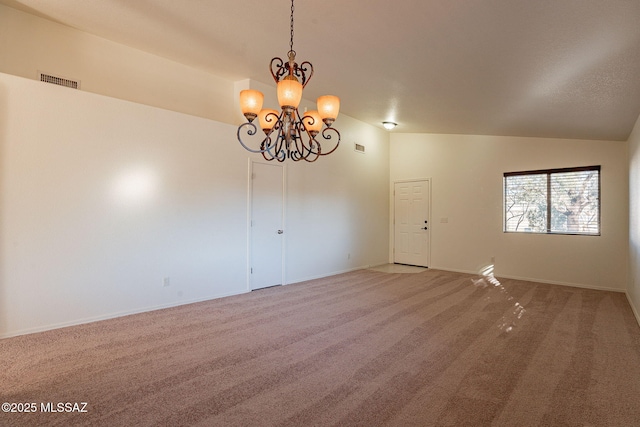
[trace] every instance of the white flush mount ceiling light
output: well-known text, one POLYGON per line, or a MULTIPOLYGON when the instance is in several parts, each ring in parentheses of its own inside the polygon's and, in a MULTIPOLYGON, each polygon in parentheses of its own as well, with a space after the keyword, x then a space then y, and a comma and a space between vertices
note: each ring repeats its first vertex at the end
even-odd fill
POLYGON ((390 130, 394 129, 397 125, 398 124, 393 122, 387 121, 385 121, 382 123, 385 129, 390 130))
POLYGON ((282 162, 287 159, 312 162, 322 156, 330 154, 337 149, 340 142, 340 134, 332 125, 339 113, 340 101, 337 96, 329 95, 322 96, 317 99, 317 110, 308 111, 301 117, 297 109, 302 97, 302 91, 313 75, 313 66, 308 60, 299 64, 295 62, 296 53, 293 49, 294 21, 294 0, 291 0, 290 47, 287 62, 278 57, 272 59, 270 65, 271 74, 277 85, 277 95, 281 110, 267 109, 262 108, 264 96, 259 90, 244 90, 240 92, 240 106, 247 121, 238 127, 237 135, 239 143, 247 150, 254 153, 261 153, 267 161, 275 160, 282 162), (265 137, 260 141, 259 148, 250 148, 241 138, 242 131, 251 137, 258 131, 253 121, 257 118, 265 137))

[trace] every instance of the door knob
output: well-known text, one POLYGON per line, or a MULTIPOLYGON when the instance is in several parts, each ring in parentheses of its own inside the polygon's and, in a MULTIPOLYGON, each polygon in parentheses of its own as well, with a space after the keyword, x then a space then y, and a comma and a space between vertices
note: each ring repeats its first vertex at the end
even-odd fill
POLYGON ((421 229, 425 230, 428 230, 428 227, 424 227, 421 229))
POLYGON ((277 230, 277 234, 283 234, 283 230, 277 230))

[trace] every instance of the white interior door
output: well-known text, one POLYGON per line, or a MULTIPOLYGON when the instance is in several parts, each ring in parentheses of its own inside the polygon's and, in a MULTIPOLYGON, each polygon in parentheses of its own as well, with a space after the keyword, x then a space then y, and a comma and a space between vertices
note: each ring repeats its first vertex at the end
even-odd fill
POLYGON ((250 231, 250 289, 258 289, 283 284, 284 256, 284 167, 280 164, 251 163, 251 208, 250 231))
POLYGON ((394 263, 429 267, 430 229, 429 213, 430 209, 430 180, 421 180, 408 182, 394 182, 394 263))

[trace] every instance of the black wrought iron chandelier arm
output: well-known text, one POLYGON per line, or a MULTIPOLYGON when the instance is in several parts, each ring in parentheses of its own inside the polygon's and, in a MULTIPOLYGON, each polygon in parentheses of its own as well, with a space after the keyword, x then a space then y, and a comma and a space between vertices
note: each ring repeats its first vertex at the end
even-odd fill
POLYGON ((296 62, 291 66, 289 65, 289 61, 285 61, 279 57, 273 57, 270 63, 270 72, 276 84, 282 80, 285 77, 290 74, 298 78, 304 89, 314 74, 313 65, 308 61, 304 61, 299 66, 296 62))
POLYGON ((286 151, 284 148, 282 132, 283 132, 283 127, 279 118, 277 118, 278 122, 276 124, 267 135, 265 139, 262 146, 260 147, 263 149, 262 154, 267 161, 277 160, 282 163, 286 158, 286 151), (275 138, 271 139, 273 135, 275 138))
POLYGON ((311 115, 307 115, 306 113, 301 117, 298 114, 298 119, 300 122, 301 126, 301 130, 306 132, 309 137, 312 141, 315 137, 315 135, 308 129, 321 122, 316 122, 317 118, 311 115))
MULTIPOLYGON (((250 122, 245 122, 238 127, 237 132, 237 138, 241 145, 248 151, 255 153, 264 153, 267 149, 260 149, 256 150, 251 148, 244 143, 241 136, 242 131, 246 128, 246 134, 253 137, 257 132, 257 128, 254 123, 250 122)), ((265 140, 262 141, 261 147, 265 144, 265 140)), ((269 137, 265 138, 266 139, 269 137)))
POLYGON ((336 136, 337 140, 334 147, 330 151, 324 152, 319 152, 319 155, 328 155, 334 152, 338 147, 341 141, 341 136, 338 130, 332 127, 327 127, 322 130, 321 134, 323 139, 328 141, 333 139, 334 136, 336 136), (336 135, 332 135, 332 133, 335 134, 336 135))
POLYGON ((249 137, 256 135, 257 131, 256 125, 252 122, 245 122, 238 127, 237 134, 237 138, 241 145, 249 152, 262 154, 266 158, 270 157, 277 158, 278 154, 278 143, 280 139, 278 136, 275 143, 272 141, 271 136, 274 132, 278 135, 280 134, 281 124, 281 117, 273 113, 268 113, 265 118, 266 122, 273 125, 270 131, 265 134, 265 138, 261 141, 259 149, 251 149, 242 139, 242 134, 244 130, 249 137))
POLYGON ((303 61, 297 68, 297 72, 296 76, 299 77, 304 88, 311 79, 314 71, 313 66, 309 61, 303 61), (307 74, 308 71, 308 76, 307 74))
POLYGON ((280 81, 288 71, 288 67, 284 67, 284 61, 278 57, 273 57, 270 63, 270 71, 273 78, 276 83, 280 81))

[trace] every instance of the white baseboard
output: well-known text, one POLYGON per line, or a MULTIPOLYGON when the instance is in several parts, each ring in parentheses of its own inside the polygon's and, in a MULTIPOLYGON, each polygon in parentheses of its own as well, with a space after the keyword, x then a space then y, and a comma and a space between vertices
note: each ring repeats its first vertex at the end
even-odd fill
POLYGON ((320 274, 320 275, 309 276, 304 278, 295 278, 285 284, 293 284, 322 278, 336 275, 350 272, 369 268, 372 265, 365 265, 332 272, 320 274))
POLYGON ((640 313, 638 309, 635 306, 628 292, 626 292, 627 299, 631 307, 632 311, 634 314, 639 326, 640 326, 640 313))
MULTIPOLYGON (((46 325, 5 333, 0 333, 0 339, 35 333, 72 326, 104 320, 168 308, 236 295, 247 293, 251 291, 245 290, 240 291, 214 295, 196 299, 126 311, 119 312, 54 324, 46 325)), ((595 286, 531 278, 512 276, 499 275, 496 277, 501 278, 519 280, 589 289, 619 292, 624 292, 628 300, 636 319, 640 326, 640 312, 634 305, 628 293, 620 289, 595 286)), ((298 283, 364 269, 372 267, 372 265, 365 265, 357 267, 292 280, 286 284, 298 283)), ((433 266, 429 269, 454 272, 467 274, 478 275, 478 271, 471 271, 438 267, 433 266)), ((388 264, 384 262, 374 266, 388 264)))
POLYGON ((137 309, 112 313, 70 321, 24 329, 7 333, 0 333, 0 339, 41 332, 67 327, 79 325, 98 321, 111 319, 125 316, 147 312, 185 305, 220 298, 246 293, 249 291, 241 290, 243 291, 220 294, 189 300, 137 309))
MULTIPOLYGON (((625 292, 624 289, 605 287, 600 286, 588 285, 578 283, 574 283, 557 281, 535 278, 522 277, 497 274, 496 278, 500 278, 518 280, 557 285, 574 287, 588 289, 608 291, 617 292, 625 292)), ((430 269, 447 271, 477 275, 480 274, 476 271, 470 271, 444 268, 434 266, 430 267, 430 269)))
MULTIPOLYGON (((0 339, 41 332, 104 320, 135 314, 152 311, 205 301, 230 296, 251 292, 247 289, 243 289, 239 291, 214 295, 185 301, 141 308, 133 310, 123 311, 73 320, 71 321, 45 325, 8 332, 4 333, 0 333, 0 339)), ((363 269, 370 267, 370 265, 366 265, 356 267, 298 279, 285 283, 296 283, 335 275, 363 269)))

